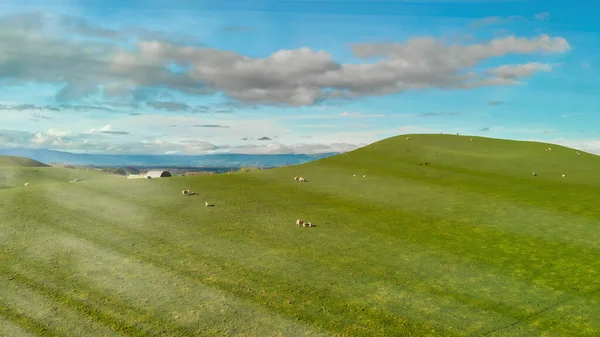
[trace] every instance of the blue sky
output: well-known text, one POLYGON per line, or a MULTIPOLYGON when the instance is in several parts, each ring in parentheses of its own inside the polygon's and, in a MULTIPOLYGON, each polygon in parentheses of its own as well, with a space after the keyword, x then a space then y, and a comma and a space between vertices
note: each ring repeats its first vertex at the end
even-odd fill
POLYGON ((600 5, 592 1, 375 1, 251 1, 92 1, 31 1, 0 4, 0 106, 0 147, 35 147, 89 153, 164 153, 195 154, 221 152, 252 153, 310 153, 348 150, 401 133, 459 133, 500 138, 549 141, 600 154, 600 115, 595 111, 599 105, 598 39, 600 5))

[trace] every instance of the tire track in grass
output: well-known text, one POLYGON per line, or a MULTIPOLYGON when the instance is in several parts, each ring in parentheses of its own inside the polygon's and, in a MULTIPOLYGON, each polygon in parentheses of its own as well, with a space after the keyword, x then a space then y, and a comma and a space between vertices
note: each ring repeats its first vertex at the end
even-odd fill
POLYGON ((9 324, 14 324, 17 328, 11 328, 8 324, 4 326, 0 327, 0 329, 11 329, 11 332, 15 330, 18 332, 26 331, 28 336, 36 332, 36 334, 50 337, 62 337, 63 335, 58 334, 50 329, 45 325, 23 313, 18 310, 14 309, 0 299, 0 322, 2 322, 2 318, 8 320, 9 324))
MULTIPOLYGON (((232 247, 228 247, 226 243, 222 242, 218 245, 219 247, 219 251, 231 251, 232 248, 234 248, 239 252, 247 251, 240 254, 243 255, 248 256, 254 247, 250 247, 249 249, 244 249, 244 244, 240 242, 235 242, 232 247)), ((270 278, 275 278, 267 273, 266 274, 264 269, 259 269, 253 268, 245 275, 240 275, 240 278, 252 277, 252 275, 257 275, 259 274, 265 276, 269 275, 270 278)), ((311 280, 310 275, 305 272, 302 272, 302 270, 296 270, 293 274, 297 276, 301 280, 311 280)), ((421 309, 417 303, 425 303, 423 302, 427 297, 427 295, 417 295, 419 296, 411 295, 414 297, 424 297, 420 302, 415 302, 413 309, 418 313, 421 309)), ((263 256, 265 260, 269 260, 271 264, 274 262, 275 256, 263 256)), ((289 261, 289 259, 283 262, 285 263, 280 263, 280 265, 286 264, 287 265, 294 265, 298 263, 298 262, 289 261)), ((220 254, 212 250, 211 255, 218 255, 223 257, 223 254, 220 254)), ((331 289, 322 289, 321 293, 331 292, 331 289)), ((412 318, 419 320, 419 316, 412 315, 412 318)), ((226 253, 222 261, 228 261, 226 253)), ((185 250, 180 248, 179 251, 185 254, 185 250)), ((462 305, 455 301, 455 306, 460 306, 462 305)), ((403 295, 411 297, 407 292, 403 295)), ((315 271, 315 268, 309 268, 313 271, 315 271)), ((455 325, 460 325, 457 321, 455 325)), ((305 283, 304 287, 308 286, 305 283)), ((357 301, 354 298, 353 301, 357 301)), ((488 316, 489 314, 483 314, 488 316)), ((447 309, 451 310, 450 307, 447 309)), ((431 319, 434 321, 436 319, 431 319)), ((429 300, 424 301, 428 302, 429 300)))
POLYGON ((21 258, 21 263, 13 268, 23 270, 15 271, 4 269, 5 273, 22 284, 46 297, 61 301, 56 304, 61 305, 74 309, 90 318, 96 319, 108 326, 116 332, 123 332, 130 336, 161 336, 168 332, 183 335, 189 332, 166 320, 162 320, 141 309, 131 306, 112 294, 95 291, 93 287, 79 279, 73 282, 73 275, 69 273, 28 262, 21 258), (32 270, 45 273, 42 275, 53 275, 53 279, 46 277, 39 279, 34 275, 30 275, 32 270), (65 292, 63 287, 67 284, 74 286, 69 293, 65 292), (160 328, 160 334, 152 330, 157 324, 160 328), (87 287, 81 289, 82 285, 87 287))
MULTIPOLYGON (((26 329, 22 327, 5 317, 4 318, 1 313, 0 314, 0 336, 15 337, 37 337, 33 333, 26 329)), ((2 311, 2 304, 0 304, 0 312, 2 311)))
POLYGON ((160 325, 171 330, 179 335, 194 335, 198 331, 193 327, 200 319, 202 328, 218 334, 217 327, 223 332, 234 326, 233 321, 238 321, 235 335, 249 333, 246 322, 252 322, 250 330, 260 330, 255 334, 268 336, 270 331, 277 330, 279 326, 286 336, 322 336, 313 329, 308 329, 291 320, 283 320, 279 317, 265 313, 261 308, 246 308, 244 304, 223 294, 219 294, 218 290, 202 286, 204 291, 198 289, 199 284, 192 285, 177 275, 171 275, 147 263, 139 264, 124 257, 118 257, 115 252, 110 253, 105 249, 93 245, 78 238, 63 235, 49 241, 57 243, 46 254, 63 251, 62 246, 73 251, 71 267, 76 278, 81 279, 97 288, 130 302, 149 301, 143 306, 152 312, 153 316, 166 318, 166 314, 171 316, 171 320, 163 321, 160 325), (222 310, 230 311, 235 310, 239 312, 237 316, 228 315, 231 322, 221 321, 222 310), (174 312, 164 312, 167 308, 174 312), (183 324, 178 330, 174 327, 183 324), (179 291, 186 288, 183 294, 179 291))
MULTIPOLYGON (((156 257, 136 256, 140 259, 151 265, 160 267, 183 277, 190 277, 199 281, 197 272, 187 272, 183 270, 179 270, 175 268, 162 258, 160 253, 156 257)), ((245 280, 256 279, 258 274, 256 270, 240 267, 247 271, 241 274, 237 274, 236 279, 245 280)), ((241 291, 234 292, 237 296, 243 298, 248 301, 253 302, 257 300, 256 294, 252 291, 250 289, 241 291)), ((110 247, 109 249, 116 252, 119 251, 124 254, 129 255, 126 250, 124 252, 124 246, 120 245, 114 246, 116 245, 107 242, 103 242, 102 246, 110 247)), ((213 288, 217 284, 221 290, 230 290, 236 286, 233 284, 222 284, 211 282, 209 282, 213 288)), ((309 288, 306 293, 314 294, 312 296, 320 298, 328 298, 328 296, 324 294, 319 295, 309 288)), ((87 239, 92 240, 97 243, 101 242, 100 235, 94 235, 90 238, 88 234, 87 239)), ((286 316, 293 318, 298 317, 294 310, 290 312, 285 312, 286 316)), ((219 260, 214 268, 217 268, 227 263, 227 260, 219 260)), ((289 286, 287 293, 292 293, 297 290, 296 286, 289 286)), ((386 326, 386 324, 390 324, 389 319, 385 319, 379 326, 386 326)), ((377 319, 372 322, 383 319, 376 316, 371 316, 372 319, 377 319)), ((278 311, 275 315, 281 315, 282 311, 278 311)), ((76 234, 81 237, 82 233, 80 232, 76 234)), ((103 231, 104 229, 97 227, 98 230, 103 231)), ((204 279, 203 283, 207 283, 207 279, 204 279)), ((356 311, 356 313, 361 313, 360 309, 356 311)), ((422 329, 418 329, 414 331, 422 331, 422 329)), ((419 323, 414 322, 412 326, 419 323)), ((362 317, 362 314, 356 317, 362 317)), ((273 284, 269 283, 269 287, 273 284)), ((156 244, 151 246, 156 247, 156 244)), ((279 283, 286 283, 284 281, 279 283)), ((310 316, 304 318, 308 319, 310 316)))
POLYGON ((119 336, 119 334, 111 334, 110 328, 84 319, 82 315, 87 309, 81 306, 77 307, 62 306, 60 302, 55 302, 58 298, 53 294, 46 292, 38 292, 39 288, 3 267, 1 268, 0 280, 4 286, 0 291, 0 298, 5 314, 21 323, 23 328, 33 328, 39 333, 60 336, 88 336, 92 335, 113 336, 119 336))

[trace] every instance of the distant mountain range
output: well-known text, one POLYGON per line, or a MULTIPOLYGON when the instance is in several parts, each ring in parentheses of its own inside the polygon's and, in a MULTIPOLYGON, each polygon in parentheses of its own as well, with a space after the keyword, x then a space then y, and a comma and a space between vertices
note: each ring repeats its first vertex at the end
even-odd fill
POLYGON ((326 153, 313 155, 301 154, 221 154, 199 155, 120 155, 98 154, 80 154, 44 149, 12 148, 14 149, 0 149, 0 155, 20 156, 30 158, 47 164, 54 163, 76 165, 88 165, 110 167, 123 167, 127 166, 136 167, 195 167, 199 166, 210 167, 234 167, 249 166, 272 167, 299 164, 332 156, 339 153, 326 153))

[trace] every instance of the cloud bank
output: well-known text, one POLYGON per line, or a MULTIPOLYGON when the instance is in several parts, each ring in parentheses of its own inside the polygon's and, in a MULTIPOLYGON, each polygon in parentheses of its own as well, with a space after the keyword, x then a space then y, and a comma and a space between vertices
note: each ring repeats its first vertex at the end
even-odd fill
POLYGON ((350 46, 354 56, 363 59, 362 63, 337 63, 329 52, 306 47, 290 50, 278 50, 262 58, 248 56, 204 46, 184 44, 159 32, 136 29, 115 30, 99 26, 78 17, 37 13, 26 13, 0 17, 0 74, 5 81, 15 84, 33 82, 60 85, 53 98, 58 102, 78 102, 94 98, 102 104, 145 104, 156 109, 180 112, 191 108, 184 103, 167 101, 159 98, 169 96, 164 92, 174 92, 182 95, 201 96, 220 93, 233 101, 245 104, 308 106, 328 99, 351 98, 394 94, 409 90, 432 88, 451 89, 468 89, 477 87, 515 84, 539 71, 550 71, 552 66, 535 62, 524 64, 506 65, 481 71, 474 70, 481 62, 511 54, 562 53, 572 49, 567 40, 558 36, 541 35, 531 38, 508 36, 474 44, 450 44, 433 37, 412 38, 402 42, 378 43, 355 43, 350 46))

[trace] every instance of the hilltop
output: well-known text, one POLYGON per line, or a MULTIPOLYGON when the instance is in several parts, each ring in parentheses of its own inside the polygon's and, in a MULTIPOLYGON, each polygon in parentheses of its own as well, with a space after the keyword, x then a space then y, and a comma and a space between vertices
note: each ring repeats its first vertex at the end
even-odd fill
POLYGON ((49 167, 49 165, 40 162, 29 158, 14 156, 4 156, 0 155, 0 167, 49 167))
POLYGON ((600 334, 596 312, 600 311, 600 208, 599 156, 556 145, 454 135, 404 135, 383 140, 357 150, 304 164, 265 170, 240 171, 228 174, 131 180, 91 171, 88 180, 70 184, 64 178, 76 170, 60 168, 17 168, 10 171, 20 177, 16 188, 0 190, 0 215, 9 221, 0 222, 0 280, 1 318, 0 335, 37 334, 84 336, 126 334, 130 335, 349 336, 530 336, 553 335, 593 336, 600 334), (28 188, 22 186, 22 173, 38 180, 28 188), (316 224, 315 228, 297 227, 295 221, 299 218, 316 224), (193 196, 181 196, 183 188, 198 193, 193 196), (295 182, 294 176, 306 177, 308 183, 295 182))

